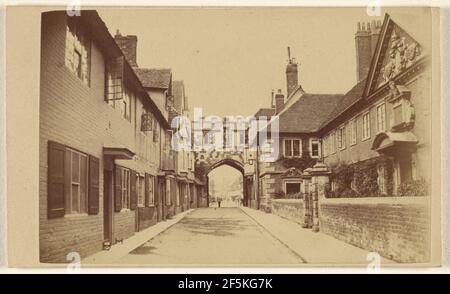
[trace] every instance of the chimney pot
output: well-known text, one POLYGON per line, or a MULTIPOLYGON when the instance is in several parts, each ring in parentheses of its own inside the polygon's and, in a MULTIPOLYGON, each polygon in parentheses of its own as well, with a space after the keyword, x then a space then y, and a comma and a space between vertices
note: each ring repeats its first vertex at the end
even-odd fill
POLYGON ((290 47, 288 47, 288 63, 286 67, 286 72, 287 92, 287 96, 288 98, 298 85, 298 65, 295 60, 295 58, 291 58, 290 51, 290 47))
POLYGON ((278 89, 277 94, 275 96, 275 113, 278 114, 280 112, 284 105, 284 96, 281 91, 281 89, 278 89))

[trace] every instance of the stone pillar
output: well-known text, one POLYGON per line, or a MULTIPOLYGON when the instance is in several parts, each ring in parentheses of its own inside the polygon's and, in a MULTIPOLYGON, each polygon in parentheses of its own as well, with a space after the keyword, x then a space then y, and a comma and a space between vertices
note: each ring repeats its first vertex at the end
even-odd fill
POLYGON ((311 182, 311 175, 309 172, 312 168, 308 168, 303 171, 301 178, 302 178, 302 180, 301 191, 303 195, 304 205, 304 210, 303 214, 304 216, 302 226, 304 228, 311 228, 312 226, 312 221, 311 208, 310 210, 311 204, 311 200, 309 186, 311 182))
POLYGON ((325 198, 325 189, 329 182, 329 176, 331 173, 325 164, 321 162, 317 162, 309 172, 312 176, 313 200, 313 228, 312 228, 314 232, 318 232, 320 227, 319 220, 319 211, 320 199, 325 198))

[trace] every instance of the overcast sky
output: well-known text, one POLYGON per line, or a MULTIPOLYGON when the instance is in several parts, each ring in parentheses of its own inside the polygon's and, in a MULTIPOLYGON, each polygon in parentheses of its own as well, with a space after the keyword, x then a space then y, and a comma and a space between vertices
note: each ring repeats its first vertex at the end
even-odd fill
MULTIPOLYGON (((344 93, 356 82, 356 62, 354 36, 358 21, 369 21, 374 18, 367 15, 365 8, 186 8, 145 8, 137 9, 123 8, 103 9, 98 11, 113 35, 119 28, 122 35, 138 35, 137 63, 141 67, 152 67, 172 68, 174 80, 184 80, 190 108, 203 106, 204 114, 227 115, 252 115, 261 107, 269 107, 272 88, 286 91, 285 68, 287 60, 287 46, 291 47, 292 56, 300 63, 299 72, 299 80, 305 91, 312 93, 344 93)), ((405 14, 411 25, 416 26, 421 22, 404 11, 389 9, 392 17, 405 14)))
MULTIPOLYGON (((383 17, 368 17, 365 8, 197 8, 174 9, 160 8, 123 9, 114 8, 112 9, 99 9, 99 13, 113 35, 118 28, 122 35, 138 35, 137 63, 141 67, 149 67, 172 68, 174 80, 184 80, 190 108, 202 107, 205 115, 253 115, 260 107, 269 107, 271 98, 271 90, 280 88, 286 93, 285 67, 287 62, 287 46, 291 47, 292 56, 299 62, 299 80, 304 90, 310 93, 344 93, 356 83, 356 64, 354 36, 358 21, 369 21, 383 17)), ((419 42, 425 40, 430 34, 427 24, 426 14, 422 10, 394 9, 382 9, 382 16, 386 12, 419 42)), ((223 166, 209 174, 221 188, 242 175, 228 166, 223 166)))

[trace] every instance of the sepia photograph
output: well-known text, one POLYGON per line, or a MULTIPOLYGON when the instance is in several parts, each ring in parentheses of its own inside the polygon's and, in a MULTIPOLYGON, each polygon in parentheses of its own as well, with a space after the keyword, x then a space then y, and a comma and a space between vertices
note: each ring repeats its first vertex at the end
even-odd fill
MULTIPOLYGON (((37 157, 17 166, 13 178, 25 171, 35 173, 27 198, 36 204, 12 224, 21 230, 8 231, 10 242, 19 243, 36 257, 35 262, 20 262, 23 249, 8 250, 8 255, 23 266, 56 267, 74 263, 84 267, 110 266, 133 267, 302 267, 306 266, 367 267, 439 266, 441 262, 440 192, 440 71, 435 61, 439 54, 436 33, 439 16, 431 7, 384 7, 372 15, 366 7, 67 7, 17 7, 6 9, 8 29, 14 40, 6 53, 39 68, 26 74, 28 67, 14 66, 10 82, 23 74, 36 92, 12 103, 32 104, 30 115, 35 116, 35 122, 13 135, 29 137, 30 141, 20 153, 23 159, 37 157), (28 14, 38 16, 22 28, 20 19, 28 14), (35 42, 31 56, 22 56, 31 40, 35 42), (31 235, 36 242, 20 243, 31 235)), ((8 212, 19 209, 21 199, 8 192, 8 212)), ((20 115, 15 112, 12 121, 20 124, 20 115)))

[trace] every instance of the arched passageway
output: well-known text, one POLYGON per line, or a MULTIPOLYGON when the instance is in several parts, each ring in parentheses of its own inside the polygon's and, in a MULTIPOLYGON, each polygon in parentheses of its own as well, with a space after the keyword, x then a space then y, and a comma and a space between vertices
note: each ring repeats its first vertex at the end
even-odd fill
POLYGON ((219 206, 224 207, 240 206, 245 204, 244 173, 244 167, 240 162, 230 159, 224 159, 210 166, 205 172, 208 188, 208 206, 217 207, 219 206))

